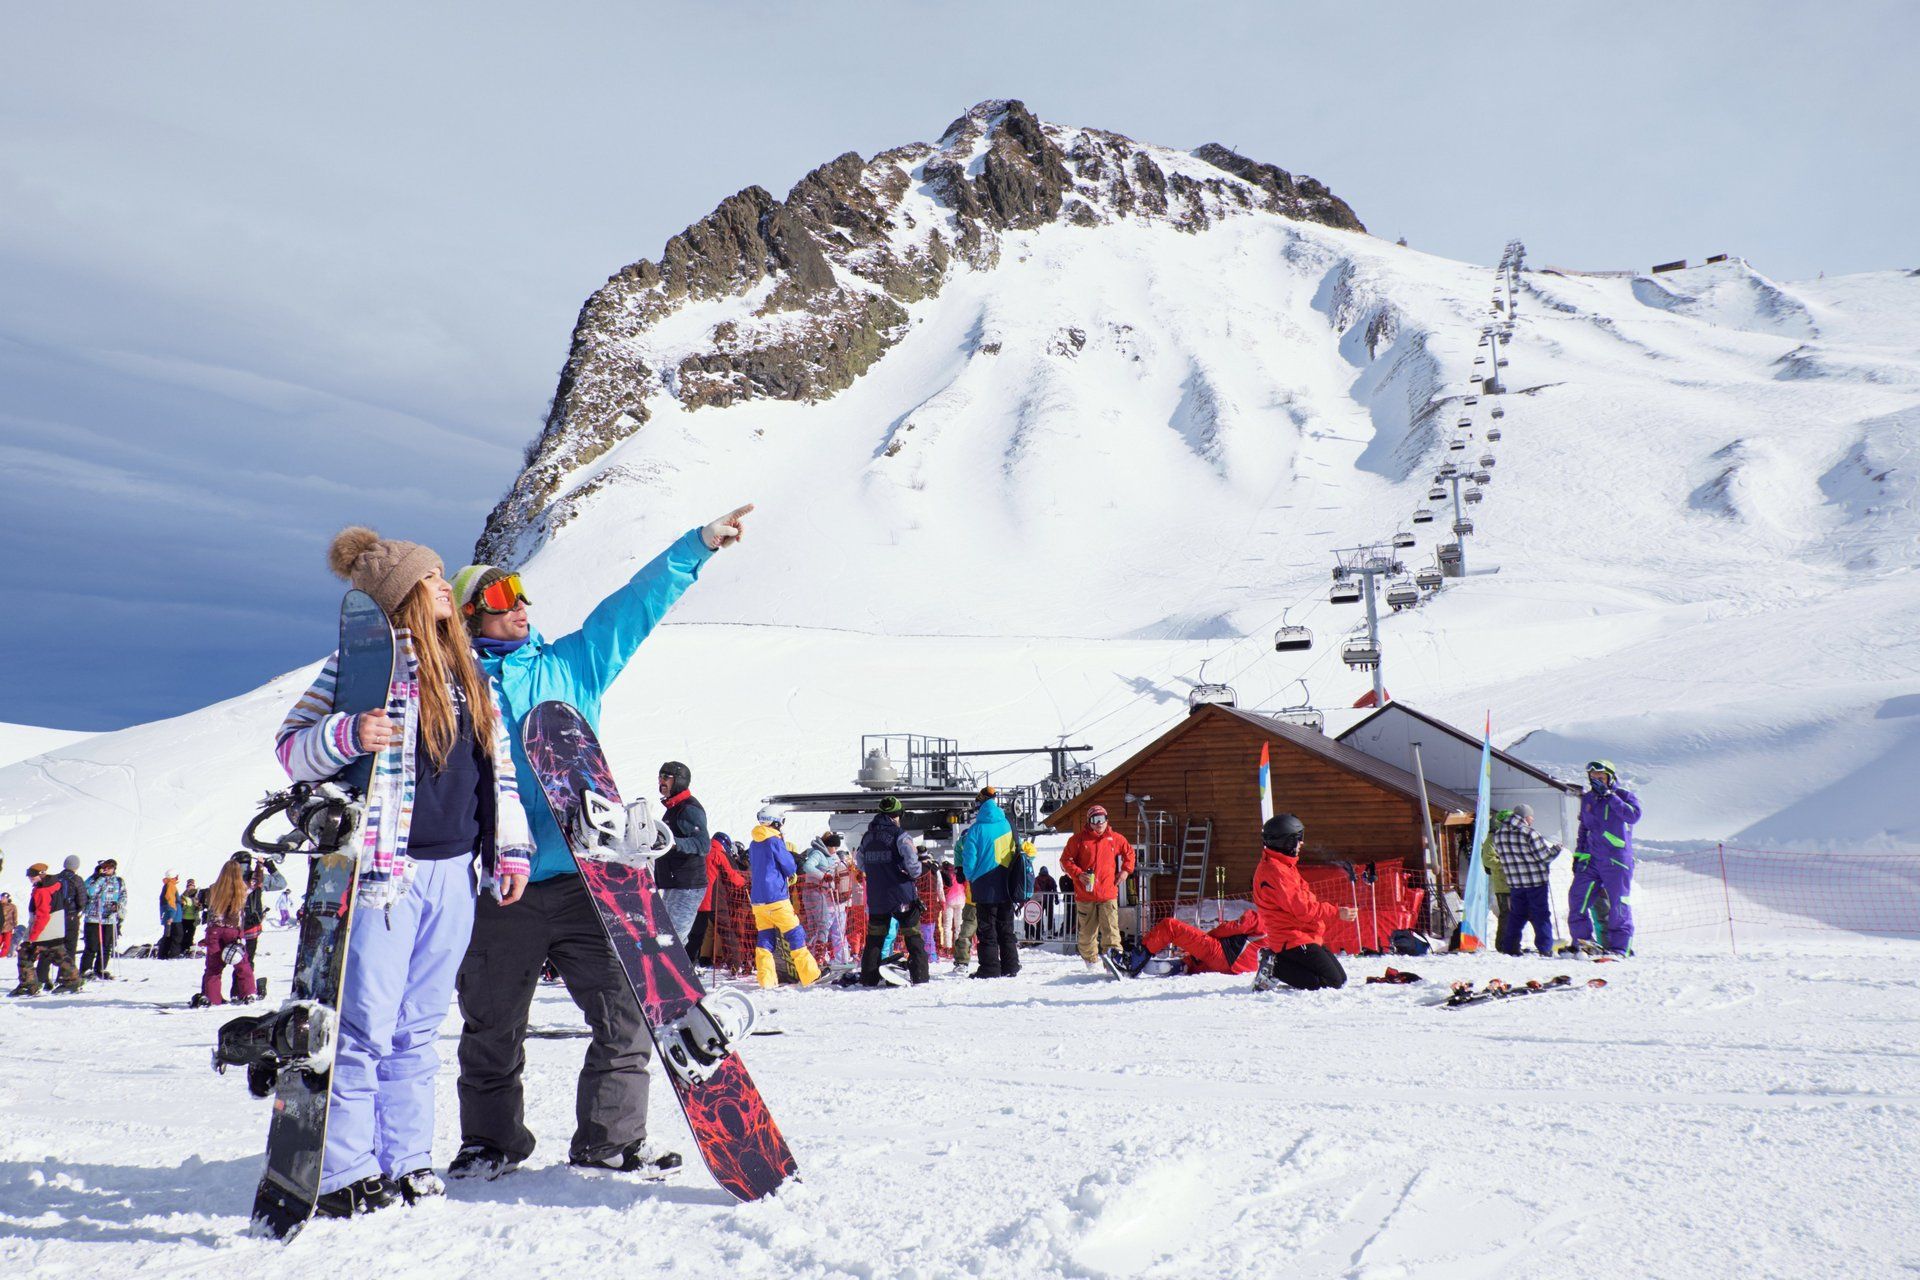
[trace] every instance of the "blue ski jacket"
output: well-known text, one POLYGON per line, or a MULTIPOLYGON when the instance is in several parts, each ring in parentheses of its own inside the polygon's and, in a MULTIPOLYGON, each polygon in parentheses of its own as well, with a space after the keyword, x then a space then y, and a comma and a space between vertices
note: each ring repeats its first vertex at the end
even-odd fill
POLYGON ((521 737, 521 721, 540 701, 557 700, 572 704, 597 732, 603 695, 643 641, 689 586, 712 555, 697 528, 688 531, 593 609, 579 630, 550 642, 533 630, 525 643, 503 655, 475 652, 492 681, 510 733, 512 758, 535 847, 529 879, 538 882, 578 871, 526 756, 521 737))
POLYGON ((1011 826, 994 799, 987 799, 978 806, 973 822, 961 836, 956 848, 957 859, 974 903, 990 905, 1012 901, 1007 867, 1016 852, 1011 826))
POLYGON ((749 847, 749 903, 758 906, 789 901, 789 883, 797 873, 796 863, 779 829, 769 825, 757 824, 752 830, 752 841, 749 847))

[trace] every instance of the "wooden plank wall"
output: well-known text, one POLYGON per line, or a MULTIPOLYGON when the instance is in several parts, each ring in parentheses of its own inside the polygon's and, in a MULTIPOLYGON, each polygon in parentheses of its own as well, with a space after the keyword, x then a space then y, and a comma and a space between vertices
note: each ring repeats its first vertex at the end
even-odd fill
MULTIPOLYGON (((1275 812, 1293 812, 1307 826, 1307 861, 1342 859, 1357 862, 1402 862, 1410 870, 1418 870, 1422 840, 1417 802, 1281 739, 1268 739, 1255 725, 1231 716, 1210 717, 1124 774, 1110 775, 1074 801, 1079 810, 1097 802, 1107 808, 1118 831, 1135 840, 1137 809, 1124 803, 1125 794, 1152 796, 1147 808, 1172 812, 1181 824, 1193 817, 1210 817, 1215 821, 1212 866, 1226 866, 1228 894, 1248 895, 1261 849, 1257 766, 1262 741, 1270 741, 1275 812)), ((1207 894, 1214 892, 1213 875, 1209 871, 1207 894)), ((1436 829, 1444 814, 1435 809, 1436 829)))

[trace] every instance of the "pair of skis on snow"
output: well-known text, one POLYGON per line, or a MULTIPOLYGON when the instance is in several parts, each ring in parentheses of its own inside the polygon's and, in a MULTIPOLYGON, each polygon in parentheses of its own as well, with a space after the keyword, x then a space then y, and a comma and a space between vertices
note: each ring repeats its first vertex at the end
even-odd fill
POLYGON ((1607 984, 1606 979, 1594 978, 1576 986, 1570 975, 1558 975, 1546 980, 1531 980, 1520 983, 1509 983, 1500 979, 1490 979, 1477 989, 1471 981, 1456 981, 1441 1006, 1448 1008, 1457 1008, 1556 992, 1604 988, 1607 984))
MULTIPOLYGON (((611 946, 643 1012, 704 1162, 718 1183, 742 1201, 764 1198, 796 1175, 797 1165, 733 1044, 751 1030, 754 1006, 740 992, 705 993, 644 861, 628 859, 620 844, 622 805, 597 736, 575 708, 552 700, 535 706, 522 724, 522 742, 556 823, 567 838, 611 946)), ((357 853, 374 758, 363 755, 324 784, 299 784, 269 798, 243 837, 250 848, 269 854, 310 853, 311 863, 289 1000, 278 1012, 229 1021, 222 1029, 213 1056, 216 1069, 244 1065, 254 1095, 274 1098, 265 1165, 252 1212, 255 1229, 278 1238, 290 1237, 311 1217, 319 1194, 333 1059, 359 866, 357 853), (268 843, 257 834, 263 820, 284 813, 294 829, 268 843)), ((343 598, 333 709, 354 715, 387 706, 397 651, 390 621, 371 597, 356 590, 343 598)))

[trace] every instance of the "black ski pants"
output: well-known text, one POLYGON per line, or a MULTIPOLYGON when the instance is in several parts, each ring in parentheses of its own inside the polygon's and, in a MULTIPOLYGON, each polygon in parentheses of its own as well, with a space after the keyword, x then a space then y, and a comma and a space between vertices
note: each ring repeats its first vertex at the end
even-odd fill
POLYGON ((1314 943, 1273 953, 1272 975, 1290 987, 1307 990, 1343 987, 1346 981, 1346 973, 1337 958, 1321 944, 1314 943))
POLYGON ((576 1126, 569 1158, 597 1161, 645 1139, 652 1040, 636 999, 604 933, 590 895, 577 874, 530 883, 522 900, 503 908, 489 894, 479 897, 470 943, 458 975, 457 989, 464 1026, 459 1048, 458 1092, 463 1143, 483 1143, 524 1161, 537 1142, 524 1123, 525 1041, 531 1006, 544 964, 551 960, 592 1031, 576 1093, 576 1126))
POLYGON ((908 970, 911 982, 917 985, 929 981, 929 963, 920 924, 923 903, 916 901, 903 910, 889 914, 869 915, 862 949, 860 979, 862 984, 871 987, 880 983, 879 969, 883 958, 882 952, 890 922, 897 922, 899 938, 904 942, 908 956, 908 970))
POLYGON ((973 976, 986 978, 1015 976, 1021 967, 1014 921, 1014 905, 1010 902, 976 904, 979 922, 976 943, 979 964, 973 976))

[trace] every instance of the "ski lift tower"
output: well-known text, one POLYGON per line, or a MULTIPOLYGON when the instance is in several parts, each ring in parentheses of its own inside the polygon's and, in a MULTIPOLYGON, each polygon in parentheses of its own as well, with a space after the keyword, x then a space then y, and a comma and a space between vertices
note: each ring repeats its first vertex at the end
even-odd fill
POLYGON ((1370 668, 1376 705, 1385 705, 1382 655, 1379 642, 1377 579, 1403 577, 1406 570, 1390 546, 1371 545, 1335 551, 1336 565, 1333 574, 1336 583, 1352 583, 1361 587, 1366 608, 1366 636, 1364 641, 1348 641, 1343 647, 1343 658, 1350 666, 1370 668))
POLYGON ((1471 482, 1471 476, 1460 474, 1456 468, 1454 474, 1439 476, 1439 483, 1450 486, 1453 515, 1452 530, 1455 535, 1458 552, 1457 565, 1448 570, 1448 576, 1465 576, 1467 569, 1465 545, 1466 539, 1473 531, 1472 523, 1462 510, 1462 484, 1471 482))

